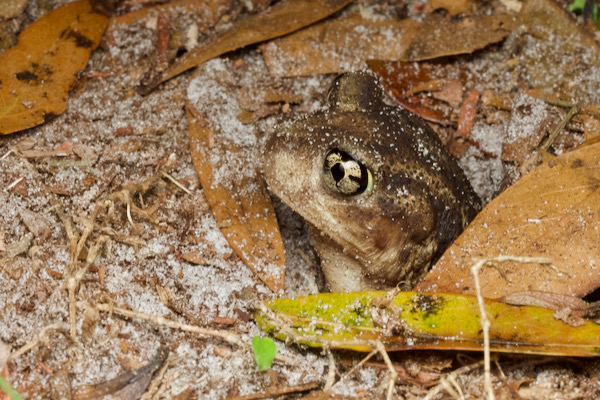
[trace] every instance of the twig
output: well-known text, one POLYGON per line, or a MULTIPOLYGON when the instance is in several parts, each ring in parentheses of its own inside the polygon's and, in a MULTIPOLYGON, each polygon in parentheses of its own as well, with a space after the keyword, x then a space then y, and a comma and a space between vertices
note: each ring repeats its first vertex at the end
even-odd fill
POLYGON ((3 160, 9 156, 10 154, 15 153, 16 153, 14 149, 9 149, 1 158, 0 156, 0 160, 3 160))
MULTIPOLYGON (((336 370, 335 361, 333 354, 330 349, 327 349, 327 354, 329 363, 328 366, 328 373, 327 378, 325 384, 322 391, 326 392, 330 391, 333 387, 335 383, 336 370)), ((342 379, 344 378, 340 378, 340 380, 342 379)))
POLYGON ((454 377, 450 375, 440 380, 440 385, 453 399, 457 400, 461 400, 461 396, 460 395, 455 389, 456 385, 455 386, 456 381, 454 377))
POLYGON ((16 359, 30 350, 36 347, 39 343, 47 340, 47 333, 50 331, 61 331, 68 332, 68 325, 64 323, 54 323, 56 324, 51 324, 44 327, 39 331, 35 338, 28 342, 24 345, 18 350, 13 353, 9 356, 8 361, 16 359))
POLYGON ((9 192, 9 191, 20 183, 24 178, 25 177, 20 177, 14 181, 4 189, 5 192, 9 192))
MULTIPOLYGON (((479 362, 459 368, 453 371, 446 375, 446 379, 450 376, 455 378, 460 375, 471 371, 482 366, 484 362, 480 361, 479 362)), ((422 400, 433 400, 441 391, 447 388, 442 384, 443 380, 441 379, 439 384, 432 388, 422 400)))
POLYGON ((579 110, 577 105, 572 105, 568 112, 559 124, 551 133, 545 142, 540 146, 540 150, 547 151, 552 144, 563 129, 570 120, 579 110))
POLYGON ((258 393, 244 396, 228 397, 227 400, 257 400, 269 398, 283 395, 288 394, 304 392, 318 388, 321 384, 321 382, 313 382, 309 383, 295 386, 283 387, 275 387, 270 389, 263 393, 258 393))
POLYGON ((491 324, 485 309, 485 303, 482 295, 480 282, 478 274, 481 269, 487 264, 494 262, 501 262, 512 261, 524 263, 530 263, 551 264, 551 260, 545 258, 533 257, 501 256, 493 257, 481 259, 473 259, 474 263, 471 268, 471 272, 473 276, 476 290, 476 295, 480 312, 480 318, 484 339, 484 388, 488 395, 488 400, 494 400, 495 396, 493 391, 491 379, 490 350, 490 330, 491 324))
POLYGON ((96 221, 101 211, 105 211, 109 217, 114 209, 114 203, 121 200, 126 206, 127 219, 135 231, 137 230, 132 217, 132 213, 140 215, 156 225, 157 223, 151 216, 159 208, 157 206, 149 210, 139 209, 131 202, 132 195, 144 193, 157 184, 175 163, 176 159, 175 155, 171 154, 164 166, 148 180, 116 192, 104 199, 97 201, 96 205, 89 218, 85 219, 81 236, 77 240, 72 223, 65 215, 59 205, 55 205, 59 217, 64 223, 68 238, 71 243, 71 264, 64 275, 69 298, 69 314, 71 339, 76 341, 76 294, 83 278, 96 259, 105 243, 109 240, 109 235, 101 234, 89 247, 88 253, 84 265, 78 269, 78 259, 96 225, 96 221))
MULTIPOLYGON (((344 373, 336 383, 332 385, 330 389, 332 389, 346 378, 352 374, 360 367, 365 364, 368 360, 378 353, 378 350, 373 350, 356 365, 350 369, 351 370, 345 373, 344 373)), ((324 392, 330 390, 328 389, 323 388, 324 392)))
POLYGON ((130 318, 145 320, 154 323, 158 325, 181 330, 182 331, 199 334, 204 336, 217 337, 222 339, 229 343, 242 347, 248 347, 248 345, 236 334, 226 331, 213 330, 191 325, 179 323, 179 322, 170 320, 160 316, 155 316, 135 311, 128 310, 113 306, 109 304, 101 304, 77 303, 80 307, 84 305, 95 308, 101 311, 112 313, 130 318))
POLYGON ((389 370, 389 379, 387 395, 386 400, 392 400, 393 396, 393 391, 398 375, 382 342, 378 341, 374 344, 380 354, 382 355, 383 359, 389 370))
POLYGON ((66 286, 69 296, 69 309, 70 331, 71 340, 76 341, 76 294, 81 281, 89 269, 90 265, 93 264, 105 242, 108 240, 108 236, 102 234, 95 243, 89 249, 84 266, 77 270, 70 273, 66 280, 66 286))
POLYGON ((52 206, 50 210, 55 212, 63 224, 64 226, 67 237, 71 245, 71 253, 74 253, 77 246, 77 237, 75 233, 75 229, 72 220, 66 215, 62 206, 60 202, 53 196, 51 196, 51 202, 52 206))
POLYGON ((192 195, 192 192, 184 186, 178 181, 176 179, 166 172, 162 172, 163 176, 168 179, 174 184, 181 189, 186 193, 190 195, 192 195))
POLYGON ((481 288, 478 274, 480 270, 488 261, 487 259, 476 261, 471 268, 471 272, 474 277, 474 279, 476 290, 476 294, 478 302, 480 315, 480 323, 482 327, 484 340, 484 388, 488 395, 488 400, 494 400, 495 396, 492 387, 490 369, 490 343, 489 332, 491 324, 486 313, 484 300, 481 294, 481 288))
POLYGON ((564 105, 558 104, 556 105, 563 106, 569 106, 570 108, 568 112, 558 125, 550 134, 543 144, 538 147, 530 158, 520 166, 520 171, 521 175, 523 175, 535 166, 539 164, 542 156, 540 152, 546 152, 556 139, 560 132, 564 129, 566 125, 574 115, 578 113, 579 110, 577 105, 574 105, 570 103, 564 105))
POLYGON ((127 218, 134 231, 138 231, 133 221, 131 214, 131 202, 129 196, 127 198, 126 206, 126 210, 127 218))
POLYGON ((447 381, 451 383, 453 388, 456 389, 457 394, 457 398, 463 400, 465 399, 465 397, 460 386, 457 381, 455 376, 451 375, 450 374, 447 378, 447 381))
POLYGON ((161 391, 161 387, 164 387, 163 383, 163 379, 166 372, 172 363, 170 355, 155 375, 152 380, 152 381, 144 394, 139 400, 149 400, 153 399, 158 398, 157 394, 161 391))

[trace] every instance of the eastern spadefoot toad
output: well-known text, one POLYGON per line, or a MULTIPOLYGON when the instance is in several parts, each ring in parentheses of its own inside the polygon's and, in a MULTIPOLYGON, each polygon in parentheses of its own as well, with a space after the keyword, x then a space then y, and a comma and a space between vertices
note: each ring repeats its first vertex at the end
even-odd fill
POLYGON ((374 76, 367 72, 343 74, 335 80, 328 94, 328 108, 281 124, 268 140, 264 158, 264 175, 271 191, 309 222, 314 229, 313 242, 319 255, 328 287, 332 291, 352 291, 389 288, 402 283, 404 288, 412 287, 475 216, 480 207, 480 202, 454 158, 449 155, 433 130, 419 118, 403 109, 385 105, 383 92, 374 76))

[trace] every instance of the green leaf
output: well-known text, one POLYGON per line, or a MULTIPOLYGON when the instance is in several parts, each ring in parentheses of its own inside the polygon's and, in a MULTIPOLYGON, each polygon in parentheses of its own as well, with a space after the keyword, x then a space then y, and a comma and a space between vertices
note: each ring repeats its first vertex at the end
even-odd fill
POLYGON ((596 4, 594 4, 593 9, 593 19, 598 30, 599 29, 600 31, 600 14, 598 11, 598 5, 596 4))
POLYGON ((0 374, 0 395, 2 391, 6 393, 12 400, 24 400, 4 379, 0 374))
MULTIPOLYGON (((587 0, 574 0, 574 2, 569 6, 568 10, 571 12, 579 12, 583 11, 584 8, 587 0)), ((600 14, 598 11, 598 4, 594 3, 593 5, 592 14, 592 18, 598 30, 599 28, 600 31, 600 14)))
POLYGON ((586 0, 574 0, 574 2, 570 5, 568 10, 571 12, 580 11, 581 11, 584 9, 586 2, 586 0))
MULTIPOLYGON (((446 293, 401 292, 389 300, 386 292, 358 292, 354 293, 328 293, 292 299, 277 299, 266 303, 255 317, 259 327, 280 339, 291 339, 301 344, 316 347, 326 346, 332 349, 343 349, 367 352, 372 350, 374 341, 380 341, 388 351, 426 349, 483 351, 483 337, 477 300, 474 296, 446 293)), ((553 310, 530 306, 514 306, 493 300, 485 300, 485 309, 491 324, 491 350, 499 352, 570 356, 595 357, 600 355, 600 326, 588 321, 579 326, 572 326, 555 318, 553 310)))
POLYGON ((277 351, 274 342, 270 338, 266 337, 262 338, 258 336, 254 336, 252 340, 252 346, 257 364, 260 371, 264 371, 268 369, 271 365, 275 357, 277 351))

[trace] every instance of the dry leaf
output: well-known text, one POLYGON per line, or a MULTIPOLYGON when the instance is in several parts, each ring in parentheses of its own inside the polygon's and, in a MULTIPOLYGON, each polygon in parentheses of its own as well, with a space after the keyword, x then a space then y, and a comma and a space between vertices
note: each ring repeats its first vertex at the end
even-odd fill
POLYGON ((226 69, 221 60, 215 60, 200 67, 189 85, 187 110, 191 153, 193 162, 203 188, 204 193, 219 227, 235 252, 262 282, 277 294, 283 289, 285 269, 284 249, 271 199, 259 171, 261 158, 258 152, 256 128, 250 125, 242 125, 236 116, 240 108, 234 90, 234 77, 226 69))
POLYGON ((474 293, 474 284, 470 270, 472 259, 501 256, 542 257, 551 260, 552 266, 533 263, 504 262, 493 268, 484 268, 480 273, 483 297, 498 298, 518 291, 543 291, 582 297, 600 286, 600 157, 600 143, 596 143, 551 159, 538 167, 500 195, 489 204, 445 253, 416 289, 422 291, 474 293))
POLYGON ((40 124, 64 111, 68 97, 68 93, 77 80, 76 74, 84 68, 93 49, 98 45, 106 25, 106 17, 93 11, 88 0, 81 0, 56 9, 32 24, 19 35, 18 44, 4 52, 0 58, 0 134, 6 134, 26 129, 40 124))
MULTIPOLYGON (((443 77, 447 78, 454 74, 456 75, 451 66, 444 64, 424 62, 420 63, 396 61, 369 60, 367 63, 370 69, 380 76, 380 80, 387 94, 388 93, 406 109, 418 115, 425 120, 444 124, 448 122, 447 116, 437 107, 435 102, 431 104, 423 104, 420 97, 416 96, 410 96, 411 93, 415 93, 417 88, 422 88, 432 81, 436 82, 443 77)), ((460 77, 461 82, 464 79, 460 77)))
POLYGON ((103 399, 110 395, 110 399, 121 400, 134 400, 140 398, 146 391, 154 373, 160 368, 162 364, 166 361, 169 351, 166 347, 159 348, 156 356, 146 365, 136 370, 127 371, 111 380, 93 385, 84 385, 73 388, 73 399, 78 400, 88 400, 103 399))
POLYGON ((44 242, 51 232, 52 228, 52 224, 50 220, 43 214, 37 213, 27 209, 23 209, 19 212, 24 224, 28 227, 29 231, 39 238, 39 243, 44 242))
POLYGON ((475 122, 477 114, 477 105, 479 101, 480 96, 479 92, 475 90, 471 90, 467 95, 461 107, 458 122, 458 126, 454 137, 460 137, 468 139, 471 138, 471 131, 475 122))
POLYGON ((313 74, 338 73, 364 68, 366 59, 394 60, 399 58, 403 50, 400 45, 398 38, 402 36, 404 21, 390 18, 365 19, 359 14, 353 14, 347 17, 324 21, 294 33, 262 45, 260 48, 270 73, 275 76, 305 76, 313 74))
POLYGON ((223 14, 231 8, 232 0, 205 1, 189 0, 176 0, 163 4, 159 4, 150 7, 146 7, 118 16, 112 17, 109 24, 120 24, 131 25, 146 18, 163 14, 168 15, 175 15, 179 13, 185 14, 188 18, 194 15, 201 15, 204 23, 208 26, 214 25, 223 14))
POLYGON ((600 100, 600 82, 597 78, 597 73, 600 62, 600 45, 586 32, 578 27, 573 17, 557 2, 549 0, 528 0, 523 3, 523 7, 519 15, 519 24, 525 26, 535 41, 523 39, 520 48, 520 60, 518 69, 522 78, 527 85, 558 96, 562 98, 571 99, 580 105, 597 104, 600 100))
POLYGON ((499 93, 490 89, 485 89, 482 95, 481 100, 483 106, 492 106, 497 108, 501 110, 511 111, 513 107, 513 101, 510 94, 503 93, 499 93))
POLYGON ((322 19, 340 10, 352 1, 350 0, 283 0, 261 13, 252 15, 233 25, 232 29, 225 32, 214 40, 187 54, 173 64, 163 73, 157 77, 147 76, 137 90, 142 94, 147 94, 159 84, 185 71, 219 55, 250 45, 288 34, 322 19))
POLYGON ((406 25, 407 32, 401 37, 402 47, 405 51, 400 60, 407 61, 413 61, 428 60, 441 57, 462 54, 468 54, 504 39, 512 31, 514 24, 513 16, 507 14, 497 13, 493 15, 486 15, 474 18, 465 18, 455 22, 451 22, 437 15, 428 16, 422 24, 414 21, 406 25))
POLYGON ((51 375, 49 379, 50 383, 50 394, 49 398, 53 400, 72 400, 72 389, 71 385, 73 377, 69 373, 68 368, 64 367, 56 371, 51 375))
POLYGON ((436 99, 441 100, 447 103, 454 108, 458 108, 461 103, 463 99, 463 84, 460 80, 456 79, 445 82, 445 85, 438 91, 432 93, 432 97, 436 99))
MULTIPOLYGON (((378 341, 388 351, 408 351, 428 349, 483 351, 484 347, 480 309, 476 297, 449 293, 377 292, 325 293, 291 299, 274 299, 263 304, 254 316, 259 327, 277 338, 312 347, 369 352, 373 350, 373 344, 378 341)), ((587 357, 597 357, 600 353, 597 345, 600 332, 600 326, 591 321, 586 321, 575 328, 555 318, 553 310, 531 306, 511 306, 496 300, 486 299, 482 305, 490 321, 490 350, 497 352, 587 357)))

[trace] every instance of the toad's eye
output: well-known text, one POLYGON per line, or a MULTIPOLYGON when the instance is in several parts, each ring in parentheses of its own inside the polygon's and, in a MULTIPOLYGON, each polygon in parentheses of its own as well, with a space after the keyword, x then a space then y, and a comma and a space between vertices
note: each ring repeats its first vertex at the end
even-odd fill
POLYGON ((373 177, 371 171, 362 163, 354 158, 350 154, 338 149, 333 149, 328 152, 324 160, 323 173, 324 181, 328 188, 334 192, 347 196, 354 196, 370 192, 373 187, 373 177))

